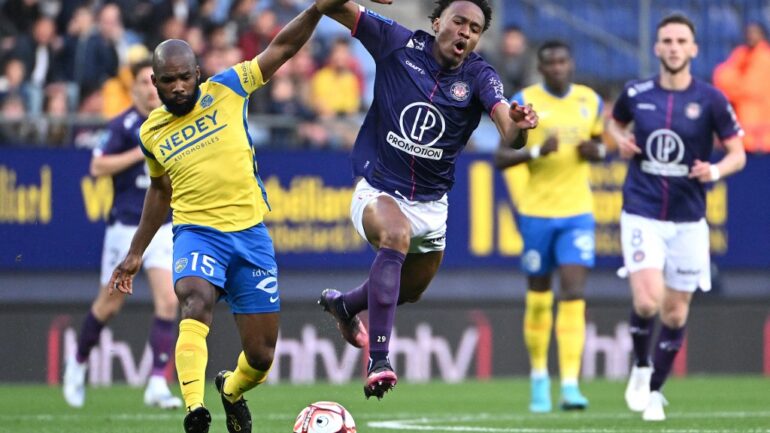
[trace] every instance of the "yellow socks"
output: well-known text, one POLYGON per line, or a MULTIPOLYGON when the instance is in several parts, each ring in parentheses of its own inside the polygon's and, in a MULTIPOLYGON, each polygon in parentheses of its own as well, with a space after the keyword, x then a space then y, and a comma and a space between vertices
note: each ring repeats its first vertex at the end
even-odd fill
POLYGON ((243 352, 241 352, 238 359, 237 367, 233 373, 226 376, 224 387, 224 392, 225 396, 231 403, 236 401, 241 398, 242 394, 264 382, 267 378, 268 372, 255 369, 249 365, 243 352))
POLYGON ((191 411, 203 405, 203 400, 205 384, 205 373, 208 356, 206 338, 210 328, 201 322, 191 319, 185 319, 180 322, 179 328, 180 330, 175 351, 176 368, 181 390, 187 409, 191 411))
POLYGON ((533 372, 542 375, 547 375, 547 368, 548 350, 553 322, 553 295, 552 291, 539 292, 528 290, 526 296, 526 306, 524 318, 524 338, 530 357, 530 364, 533 372))
POLYGON ((563 384, 565 382, 572 382, 577 383, 581 365, 581 361, 585 340, 585 300, 562 301, 558 302, 558 308, 556 324, 556 334, 558 346, 561 379, 563 384))

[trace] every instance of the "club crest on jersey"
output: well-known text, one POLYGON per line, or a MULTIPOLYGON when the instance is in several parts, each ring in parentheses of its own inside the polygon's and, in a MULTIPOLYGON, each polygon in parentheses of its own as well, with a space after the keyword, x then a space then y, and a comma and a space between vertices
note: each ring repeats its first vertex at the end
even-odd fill
POLYGON ((450 93, 453 99, 460 102, 464 101, 469 98, 470 92, 470 88, 468 84, 462 81, 457 81, 451 85, 450 89, 450 93))
POLYGON ((208 94, 206 94, 201 100, 200 105, 202 108, 206 108, 210 106, 212 103, 214 99, 212 95, 208 94))
POLYGON ((692 102, 694 103, 689 103, 685 108, 685 114, 688 119, 694 120, 700 117, 701 111, 701 106, 697 103, 692 102))
POLYGON ((188 264, 188 259, 186 258, 180 258, 175 262, 174 269, 176 273, 180 273, 185 269, 187 264, 188 264))

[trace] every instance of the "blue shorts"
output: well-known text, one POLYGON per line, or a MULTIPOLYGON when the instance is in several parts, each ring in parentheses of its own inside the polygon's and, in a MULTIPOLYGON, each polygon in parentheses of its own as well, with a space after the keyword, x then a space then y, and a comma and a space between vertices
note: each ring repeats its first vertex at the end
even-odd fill
POLYGON ((280 297, 277 279, 278 275, 273 244, 265 225, 261 223, 250 228, 235 232, 222 232, 209 227, 194 225, 176 225, 173 230, 174 236, 173 254, 174 258, 173 275, 174 285, 181 278, 193 276, 203 278, 222 290, 222 298, 230 305, 232 313, 245 314, 275 312, 280 311, 280 297))
POLYGON ((521 268, 527 275, 546 275, 551 273, 554 267, 567 264, 593 267, 595 260, 595 222, 592 214, 584 214, 571 217, 555 218, 534 217, 519 215, 518 220, 519 229, 523 239, 524 249, 521 258, 521 268))

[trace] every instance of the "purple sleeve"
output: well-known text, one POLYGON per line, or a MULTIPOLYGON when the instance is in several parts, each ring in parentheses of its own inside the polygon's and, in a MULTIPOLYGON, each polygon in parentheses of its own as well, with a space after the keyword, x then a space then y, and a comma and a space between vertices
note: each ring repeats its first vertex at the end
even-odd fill
POLYGON ((480 72, 477 76, 478 90, 478 97, 487 113, 491 115, 495 106, 499 103, 508 103, 505 96, 503 84, 498 74, 492 67, 487 65, 480 72))
POLYGON ((614 105, 612 113, 612 118, 621 123, 626 124, 630 123, 633 119, 633 114, 630 108, 631 106, 631 102, 629 94, 631 87, 627 86, 618 98, 614 105))
POLYGON ((122 126, 124 118, 120 117, 109 123, 107 131, 100 146, 101 154, 108 155, 121 153, 133 146, 126 146, 126 131, 122 126))
POLYGON ((386 56, 395 50, 405 45, 413 33, 393 20, 378 14, 365 8, 361 8, 355 25, 352 31, 352 35, 361 41, 364 46, 376 61, 386 56))
POLYGON ((721 91, 714 89, 712 98, 711 111, 714 128, 718 137, 722 140, 737 136, 743 136, 744 133, 732 106, 721 91))

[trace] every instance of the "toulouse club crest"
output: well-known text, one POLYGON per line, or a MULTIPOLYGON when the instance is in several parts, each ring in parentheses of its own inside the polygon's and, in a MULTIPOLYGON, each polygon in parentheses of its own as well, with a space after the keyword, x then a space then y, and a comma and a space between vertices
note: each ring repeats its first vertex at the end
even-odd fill
POLYGON ((450 92, 452 98, 459 102, 461 102, 465 100, 469 97, 470 93, 470 89, 468 84, 462 81, 457 81, 451 85, 450 92))

